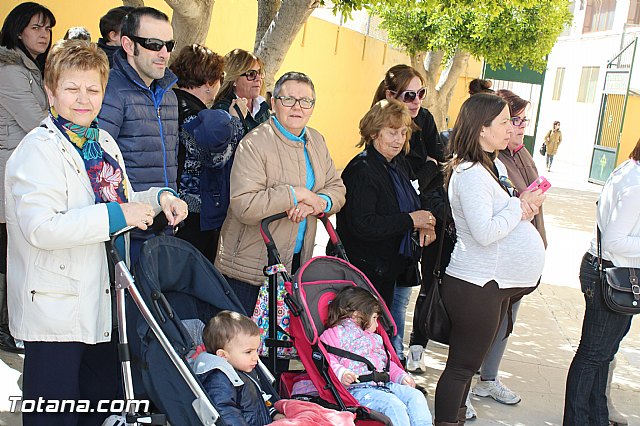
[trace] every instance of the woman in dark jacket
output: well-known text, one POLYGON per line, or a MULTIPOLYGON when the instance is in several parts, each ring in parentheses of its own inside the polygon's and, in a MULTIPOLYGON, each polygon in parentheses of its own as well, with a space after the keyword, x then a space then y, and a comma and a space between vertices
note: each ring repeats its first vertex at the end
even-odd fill
POLYGON ((262 61, 250 52, 240 49, 234 49, 225 56, 225 73, 221 88, 215 99, 213 109, 220 109, 230 112, 235 109, 242 122, 245 134, 262 123, 268 120, 271 114, 268 104, 264 98, 265 90, 263 82, 264 72, 262 61), (241 108, 240 102, 244 104, 241 108))
MULTIPOLYGON (((213 263, 215 259, 220 230, 225 218, 229 204, 229 178, 235 150, 243 134, 243 127, 235 107, 237 100, 232 101, 231 113, 221 110, 209 110, 222 82, 224 59, 206 47, 196 44, 182 48, 170 68, 178 76, 177 88, 173 89, 178 99, 179 133, 178 164, 178 188, 180 196, 188 205, 190 214, 176 236, 191 242, 213 263)), ((241 112, 246 112, 246 107, 241 101, 238 106, 241 112)))
MULTIPOLYGON (((404 155, 417 181, 421 199, 421 205, 423 209, 431 211, 442 221, 442 216, 438 216, 438 212, 442 210, 442 203, 432 203, 431 191, 438 191, 442 184, 442 176, 440 164, 444 161, 444 149, 433 116, 426 108, 422 107, 422 102, 427 94, 423 78, 417 70, 408 65, 400 64, 392 67, 387 71, 384 78, 379 85, 374 96, 373 104, 383 99, 396 99, 406 104, 413 121, 413 130, 409 144, 410 150, 404 155)), ((399 281, 395 291, 393 303, 390 307, 391 313, 398 328, 398 335, 392 342, 401 360, 404 360, 403 345, 404 328, 406 312, 413 286, 420 284, 420 276, 416 276, 415 268, 410 268, 403 279, 399 281)), ((437 245, 433 245, 428 249, 424 249, 422 254, 421 273, 426 282, 430 282, 437 245)), ((423 354, 419 348, 413 352, 423 354)))
POLYGON ((360 133, 362 138, 358 146, 365 146, 365 150, 353 158, 342 173, 342 178, 347 190, 346 203, 337 216, 337 228, 351 262, 369 278, 388 306, 392 303, 396 284, 409 265, 418 261, 420 247, 433 242, 435 238, 434 228, 435 218, 431 213, 420 209, 420 200, 409 179, 410 170, 402 153, 408 150, 408 142, 411 136, 411 117, 405 105, 397 101, 384 100, 375 104, 360 122, 360 133), (416 239, 414 230, 419 231, 416 239))

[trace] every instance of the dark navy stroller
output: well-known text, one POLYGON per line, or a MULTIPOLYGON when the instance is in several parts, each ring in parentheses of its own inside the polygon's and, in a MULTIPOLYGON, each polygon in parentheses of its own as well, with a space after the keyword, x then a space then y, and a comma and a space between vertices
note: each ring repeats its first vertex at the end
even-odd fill
MULTIPOLYGON (((158 236, 147 241, 143 244, 138 264, 135 268, 135 282, 123 262, 116 262, 115 279, 118 299, 118 318, 126 399, 133 398, 134 382, 136 398, 149 398, 157 410, 164 414, 172 425, 225 425, 189 365, 188 358, 195 353, 194 335, 188 331, 184 324, 206 324, 209 319, 221 310, 229 310, 243 313, 243 308, 236 296, 223 277, 197 249, 184 240, 166 236, 158 236), (127 300, 126 316, 120 307, 124 305, 124 289, 128 289, 131 300, 127 300)), ((265 367, 259 369, 261 381, 267 392, 275 393, 272 387, 273 378, 265 367)), ((127 423, 133 423, 134 413, 130 413, 127 423)))

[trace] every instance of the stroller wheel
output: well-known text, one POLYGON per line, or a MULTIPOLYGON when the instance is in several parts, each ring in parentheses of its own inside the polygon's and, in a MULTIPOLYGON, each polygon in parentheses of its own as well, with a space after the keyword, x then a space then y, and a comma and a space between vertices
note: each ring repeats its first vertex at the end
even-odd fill
POLYGON ((110 415, 102 424, 102 426, 125 426, 127 425, 126 421, 126 417, 121 415, 110 415))

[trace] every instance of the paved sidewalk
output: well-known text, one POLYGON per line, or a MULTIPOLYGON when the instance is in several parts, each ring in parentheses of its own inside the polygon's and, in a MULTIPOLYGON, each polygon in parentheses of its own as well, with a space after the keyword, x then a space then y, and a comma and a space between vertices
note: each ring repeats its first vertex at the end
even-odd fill
MULTIPOLYGON (((544 211, 549 243, 542 283, 538 290, 524 299, 501 368, 501 377, 507 385, 522 396, 522 402, 514 406, 502 405, 488 398, 473 398, 473 403, 478 412, 478 419, 467 424, 477 426, 500 425, 526 426, 561 425, 566 374, 579 340, 584 308, 584 303, 577 278, 580 260, 591 239, 594 221, 595 203, 600 187, 586 182, 585 172, 571 168, 557 161, 552 172, 544 174, 554 186, 549 191, 544 211)), ((618 366, 615 373, 612 396, 620 411, 629 415, 629 424, 640 426, 640 321, 636 319, 618 354, 618 366)), ((22 356, 0 352, 0 425, 21 425, 19 417, 8 413, 9 404, 8 396, 20 394, 19 381, 22 364, 22 356)), ((446 361, 447 348, 429 343, 428 349, 428 370, 424 375, 416 376, 417 381, 429 390, 428 400, 432 408, 436 384, 446 361)), ((327 240, 327 235, 319 231, 316 254, 322 254, 327 240)), ((408 312, 408 329, 404 339, 408 342, 412 312, 408 312)), ((542 160, 537 154, 535 160, 542 160)))

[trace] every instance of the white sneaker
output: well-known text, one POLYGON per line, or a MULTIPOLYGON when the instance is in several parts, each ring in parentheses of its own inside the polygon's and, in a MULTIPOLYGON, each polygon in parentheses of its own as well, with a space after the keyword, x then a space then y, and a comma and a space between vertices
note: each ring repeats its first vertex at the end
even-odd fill
POLYGON ((477 418, 477 413, 474 407, 472 406, 470 398, 470 394, 468 393, 467 395, 465 404, 467 408, 466 411, 466 417, 465 415, 466 420, 473 420, 477 418))
POLYGON ((424 347, 420 345, 412 345, 409 349, 406 360, 406 370, 413 373, 421 373, 426 372, 426 366, 423 359, 424 347))
POLYGON ((517 404, 521 401, 521 397, 503 384, 499 379, 484 381, 479 378, 472 390, 473 394, 480 397, 485 397, 489 396, 501 403, 509 405, 517 404))

